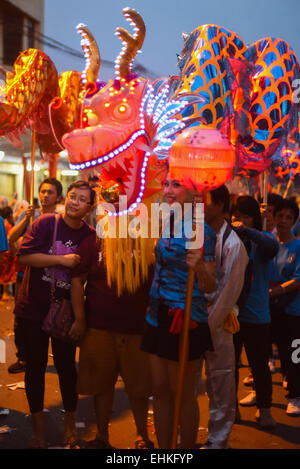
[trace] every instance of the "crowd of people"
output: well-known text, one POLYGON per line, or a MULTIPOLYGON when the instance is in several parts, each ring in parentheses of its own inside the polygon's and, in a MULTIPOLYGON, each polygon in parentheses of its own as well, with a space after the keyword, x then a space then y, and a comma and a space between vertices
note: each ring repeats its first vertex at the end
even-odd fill
MULTIPOLYGON (((202 249, 187 249, 188 235, 185 231, 181 237, 174 235, 184 222, 171 215, 167 235, 163 232, 155 247, 155 263, 148 280, 133 294, 125 292, 118 297, 116 287, 108 288, 101 240, 97 239, 92 214, 96 203, 95 181, 75 181, 67 190, 63 211, 56 208, 62 199, 62 184, 54 178, 47 178, 39 186, 39 203, 33 206, 24 201, 8 203, 0 197, 0 249, 1 253, 0 280, 3 301, 15 297, 14 317, 15 341, 17 360, 7 368, 10 373, 25 372, 25 390, 32 419, 32 437, 30 448, 45 449, 47 444, 43 407, 49 342, 50 338, 65 413, 63 445, 73 448, 80 447, 75 422, 78 395, 93 396, 97 436, 85 446, 92 449, 110 449, 109 426, 117 377, 121 374, 136 426, 135 448, 140 449, 153 449, 155 444, 149 439, 147 424, 149 398, 153 396, 154 421, 158 447, 164 449, 171 448, 175 401, 177 392, 182 328, 189 271, 195 272, 188 337, 188 347, 179 416, 180 448, 191 449, 195 447, 199 418, 197 395, 199 375, 205 366, 209 410, 208 439, 202 449, 227 449, 232 425, 240 420, 239 405, 257 406, 256 417, 259 427, 275 429, 276 423, 271 413, 272 397, 272 373, 274 369, 274 350, 278 350, 284 383, 287 389, 287 415, 300 417, 300 362, 294 358, 295 340, 300 339, 300 236, 299 209, 296 200, 284 198, 277 194, 269 194, 267 206, 261 206, 253 196, 231 196, 225 185, 211 191, 205 207, 204 240, 202 249), (50 306, 54 291, 57 298, 71 300, 75 318, 66 340, 51 336, 42 327, 50 306), (247 397, 238 400, 239 368, 241 352, 244 346, 249 366, 249 375, 244 382, 253 388, 247 397), (74 356, 78 345, 80 349, 78 367, 74 356)), ((191 194, 181 183, 167 175, 162 190, 166 202, 171 206, 175 203, 183 207, 191 198, 191 194)))

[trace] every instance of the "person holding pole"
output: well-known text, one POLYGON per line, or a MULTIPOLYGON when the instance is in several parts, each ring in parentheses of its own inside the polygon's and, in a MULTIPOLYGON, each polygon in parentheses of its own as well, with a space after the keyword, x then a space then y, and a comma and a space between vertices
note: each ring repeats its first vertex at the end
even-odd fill
MULTIPOLYGON (((184 376, 179 421, 181 442, 179 447, 190 449, 195 447, 198 428, 199 412, 195 389, 199 362, 205 350, 213 350, 208 324, 208 315, 204 293, 215 291, 215 235, 213 231, 208 225, 204 224, 204 240, 203 249, 187 249, 187 243, 190 239, 185 232, 179 232, 178 228, 182 229, 185 220, 174 216, 174 224, 171 216, 169 226, 170 230, 168 235, 166 226, 156 247, 156 260, 154 277, 150 293, 150 304, 146 314, 146 327, 142 342, 142 350, 149 353, 150 366, 152 379, 154 414, 154 419, 159 448, 171 448, 177 381, 179 369, 180 332, 182 328, 183 312, 185 305, 187 283, 189 267, 197 272, 193 286, 189 336, 189 349, 184 376)), ((171 179, 169 174, 163 184, 163 191, 165 199, 171 210, 174 206, 183 207, 190 199, 190 193, 179 181, 171 179)))
MULTIPOLYGON (((25 211, 21 214, 16 223, 10 231, 8 236, 8 240, 11 245, 21 240, 29 226, 30 220, 34 220, 41 215, 51 213, 55 213, 57 205, 61 199, 63 188, 61 182, 55 178, 46 178, 41 183, 39 187, 39 194, 40 208, 36 210, 34 209, 33 205, 29 205, 25 211)), ((18 336, 17 319, 15 316, 14 326, 16 351, 17 360, 8 366, 8 372, 14 374, 24 372, 26 368, 26 363, 24 357, 22 338, 18 336)), ((25 266, 18 265, 17 278, 15 295, 16 301, 18 297, 18 293, 23 279, 25 266)))

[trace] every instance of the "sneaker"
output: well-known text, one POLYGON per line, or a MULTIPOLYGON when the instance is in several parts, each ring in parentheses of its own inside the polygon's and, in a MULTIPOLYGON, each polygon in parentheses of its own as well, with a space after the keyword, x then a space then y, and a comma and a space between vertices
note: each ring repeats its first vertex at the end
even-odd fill
POLYGON ((252 374, 250 373, 245 379, 244 377, 243 384, 246 386, 252 386, 254 382, 252 374))
POLYGON ((300 416, 300 399, 294 398, 292 399, 288 399, 288 403, 286 411, 286 414, 290 416, 300 416))
POLYGON ((269 359, 268 365, 271 373, 272 373, 272 374, 276 372, 276 368, 275 359, 271 358, 273 359, 269 359))
POLYGON ((16 360, 18 361, 12 364, 8 367, 8 372, 14 374, 18 373, 25 372, 26 368, 26 364, 25 362, 21 360, 16 360))
POLYGON ((239 404, 242 406, 255 406, 256 404, 256 393, 254 390, 250 392, 246 397, 239 401, 239 404))
POLYGON ((264 428, 274 428, 276 427, 276 423, 274 419, 273 419, 269 408, 265 408, 263 409, 257 409, 256 416, 255 414, 256 419, 261 427, 264 428))

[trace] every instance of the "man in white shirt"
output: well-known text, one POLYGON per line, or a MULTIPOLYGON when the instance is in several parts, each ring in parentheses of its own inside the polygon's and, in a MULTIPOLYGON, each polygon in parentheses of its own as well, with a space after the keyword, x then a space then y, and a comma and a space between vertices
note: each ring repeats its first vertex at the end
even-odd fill
POLYGON ((235 360, 233 340, 233 334, 224 329, 224 320, 233 309, 237 303, 244 284, 244 277, 249 258, 243 243, 224 218, 229 211, 230 197, 228 189, 224 185, 211 192, 211 203, 207 204, 205 211, 205 220, 215 231, 217 236, 216 255, 217 288, 208 298, 210 304, 208 308, 209 314, 208 320, 214 347, 214 352, 205 352, 205 362, 207 379, 206 383, 209 400, 210 419, 208 426, 208 439, 203 448, 210 449, 228 449, 228 439, 235 420, 236 406, 235 375, 235 360))

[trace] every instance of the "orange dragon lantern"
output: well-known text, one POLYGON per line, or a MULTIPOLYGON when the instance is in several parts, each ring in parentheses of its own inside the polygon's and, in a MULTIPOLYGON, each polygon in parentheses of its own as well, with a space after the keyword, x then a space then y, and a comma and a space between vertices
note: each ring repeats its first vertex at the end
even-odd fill
POLYGON ((224 28, 214 25, 199 26, 189 35, 184 36, 184 46, 178 61, 180 76, 159 79, 152 83, 148 79, 134 75, 131 69, 132 60, 142 46, 145 33, 145 25, 140 15, 134 10, 128 8, 123 11, 124 15, 135 27, 133 36, 123 28, 118 28, 116 33, 122 41, 124 47, 116 61, 116 77, 85 102, 83 127, 64 135, 62 141, 69 154, 71 169, 97 171, 102 182, 102 187, 114 188, 115 195, 112 199, 115 208, 108 215, 120 215, 118 195, 127 195, 129 213, 135 209, 141 200, 146 198, 151 187, 153 160, 160 162, 167 159, 171 148, 182 131, 200 124, 217 130, 227 137, 235 150, 235 161, 229 162, 235 174, 255 175, 269 167, 280 152, 291 129, 299 125, 297 110, 292 98, 294 80, 300 76, 300 69, 295 55, 290 46, 283 40, 269 38, 263 39, 248 47, 238 35, 224 28))
MULTIPOLYGON (((290 46, 283 40, 267 38, 257 42, 248 48, 240 37, 227 29, 214 25, 199 26, 189 35, 184 35, 184 45, 178 64, 180 71, 179 76, 159 79, 151 83, 149 79, 132 74, 132 61, 142 46, 145 33, 145 25, 140 15, 134 10, 127 8, 122 12, 134 27, 134 35, 122 28, 117 28, 116 35, 122 40, 123 48, 116 62, 116 77, 90 98, 85 100, 84 115, 81 127, 63 135, 62 143, 69 153, 70 167, 77 170, 93 172, 99 175, 102 198, 110 202, 107 217, 111 218, 134 215, 141 201, 146 201, 149 195, 160 189, 159 181, 164 163, 184 138, 184 132, 188 132, 188 137, 199 128, 210 128, 226 137, 234 149, 228 149, 224 164, 227 169, 217 181, 210 180, 207 188, 221 184, 233 174, 255 175, 268 168, 284 144, 288 134, 294 126, 298 126, 296 105, 292 102, 293 82, 300 74, 299 64, 290 46), (120 204, 120 195, 127 197, 126 210, 120 204)), ((108 270, 114 275, 114 271, 118 271, 121 278, 120 262, 122 255, 117 255, 108 270)), ((131 257, 122 246, 124 264, 131 257)), ((116 247, 111 245, 106 251, 107 255, 116 247)))
POLYGON ((83 73, 75 71, 64 72, 58 77, 56 68, 49 56, 37 49, 29 49, 21 53, 15 61, 12 72, 7 71, 5 87, 2 91, 4 98, 0 104, 0 137, 5 137, 16 147, 23 148, 22 135, 34 127, 36 131, 37 139, 41 151, 47 153, 55 153, 62 150, 61 141, 63 134, 73 129, 79 119, 84 95, 89 91, 85 89, 86 82, 96 82, 100 65, 100 57, 97 45, 89 30, 83 24, 78 29, 82 37, 82 46, 86 59, 86 67, 83 73))
POLYGON ((91 98, 87 101, 83 126, 64 136, 62 141, 69 154, 70 165, 72 169, 91 171, 95 168, 99 169, 102 187, 113 187, 117 195, 127 196, 128 210, 119 211, 118 196, 112 201, 116 209, 108 215, 121 215, 132 212, 142 200, 152 193, 156 183, 156 192, 161 186, 155 179, 155 175, 160 174, 162 169, 153 170, 153 163, 157 162, 157 156, 162 159, 166 158, 175 134, 185 127, 180 111, 202 99, 190 93, 183 93, 175 99, 171 98, 178 83, 177 77, 163 78, 152 83, 147 79, 133 74, 131 68, 133 59, 142 46, 145 34, 145 25, 139 14, 132 9, 124 9, 124 16, 135 24, 135 32, 132 37, 124 28, 117 28, 117 34, 123 42, 124 47, 116 61, 116 77, 91 98))

